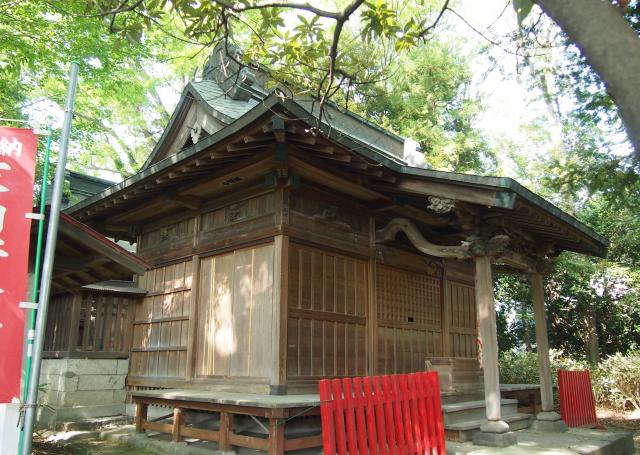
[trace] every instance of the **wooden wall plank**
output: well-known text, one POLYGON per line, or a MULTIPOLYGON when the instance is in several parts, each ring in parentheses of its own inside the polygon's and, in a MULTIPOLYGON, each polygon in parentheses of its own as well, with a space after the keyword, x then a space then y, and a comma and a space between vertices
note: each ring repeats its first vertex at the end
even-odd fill
POLYGON ((271 246, 267 248, 258 248, 253 250, 251 308, 249 354, 245 360, 247 375, 253 377, 273 377, 273 372, 278 369, 272 360, 278 357, 274 354, 274 346, 273 339, 279 340, 278 333, 273 333, 274 319, 275 314, 273 294, 274 290, 274 250, 271 246))
POLYGON ((272 243, 216 256, 201 258, 200 265, 197 328, 197 336, 194 349, 196 361, 194 371, 196 377, 251 377, 262 378, 269 377, 278 366, 274 358, 272 338, 273 319, 274 247, 272 243))
POLYGON ((381 264, 376 264, 376 298, 378 333, 378 374, 406 373, 424 370, 425 360, 430 357, 442 357, 442 316, 443 310, 442 289, 443 283, 441 277, 381 264))
POLYGON ((369 304, 369 262, 363 260, 296 243, 291 243, 288 257, 290 261, 287 332, 287 379, 349 376, 366 373, 367 368, 367 308, 369 304))

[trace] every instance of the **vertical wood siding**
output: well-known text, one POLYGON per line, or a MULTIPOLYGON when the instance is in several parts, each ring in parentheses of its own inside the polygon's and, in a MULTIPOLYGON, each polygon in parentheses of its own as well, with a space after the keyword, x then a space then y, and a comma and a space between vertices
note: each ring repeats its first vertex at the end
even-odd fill
POLYGON ((449 301, 445 302, 445 309, 449 312, 450 328, 450 342, 451 356, 456 357, 475 358, 477 354, 477 346, 476 341, 478 337, 476 319, 476 308, 474 290, 474 285, 451 281, 446 281, 449 301))
POLYGON ((195 374, 199 377, 243 377, 265 378, 271 376, 273 370, 278 368, 272 350, 272 337, 277 335, 272 332, 274 313, 273 286, 274 249, 273 244, 263 246, 243 249, 230 253, 201 259, 200 265, 195 374))
POLYGON ((139 286, 148 290, 148 294, 136 308, 134 320, 130 366, 130 375, 136 377, 181 378, 185 376, 187 360, 188 326, 191 309, 192 260, 152 269, 140 278, 139 286))
POLYGON ((65 351, 69 349, 69 343, 71 330, 77 330, 77 328, 70 328, 73 294, 60 294, 52 297, 49 302, 49 306, 43 351, 65 351))
POLYGON ((378 344, 378 371, 383 374, 406 373, 424 370, 425 360, 429 357, 442 356, 442 300, 441 293, 442 279, 424 274, 412 272, 379 264, 377 268, 377 288, 378 344))
POLYGON ((368 262, 314 248, 292 243, 290 247, 289 266, 287 357, 287 378, 311 378, 362 375, 366 373, 368 347, 366 343, 368 294, 368 262))
POLYGON ((127 336, 129 332, 130 318, 130 312, 134 305, 135 297, 123 295, 87 291, 83 291, 79 307, 74 310, 73 302, 74 298, 73 294, 64 294, 52 297, 50 302, 44 346, 44 351, 48 351, 50 355, 56 352, 65 351, 71 353, 83 353, 90 357, 94 354, 123 354, 128 352, 129 345, 127 336), (74 315, 74 311, 80 312, 74 315))

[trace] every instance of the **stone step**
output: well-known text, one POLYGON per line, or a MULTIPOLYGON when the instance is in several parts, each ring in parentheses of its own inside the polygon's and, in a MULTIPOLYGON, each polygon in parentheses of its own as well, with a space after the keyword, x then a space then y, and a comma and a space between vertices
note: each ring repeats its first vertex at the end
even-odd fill
MULTIPOLYGON (((485 400, 477 400, 445 404, 442 407, 445 428, 448 424, 461 423, 467 421, 481 420, 486 418, 486 405, 485 400)), ((518 401, 514 399, 501 399, 501 413, 504 417, 518 414, 517 407, 518 401)))
POLYGON ((56 424, 56 430, 68 432, 73 431, 84 431, 104 429, 110 427, 125 425, 132 423, 133 419, 129 416, 123 415, 119 415, 115 416, 105 417, 99 418, 85 419, 73 421, 60 422, 56 424))
MULTIPOLYGON (((480 427, 487 419, 477 419, 451 424, 445 424, 445 436, 448 441, 463 442, 471 441, 476 433, 480 431, 480 427)), ((530 428, 533 417, 531 414, 525 414, 517 413, 514 415, 503 415, 502 420, 508 423, 511 431, 515 431, 530 428)))
POLYGON ((463 392, 457 392, 441 393, 442 405, 451 404, 472 401, 484 400, 484 390, 470 390, 463 392))

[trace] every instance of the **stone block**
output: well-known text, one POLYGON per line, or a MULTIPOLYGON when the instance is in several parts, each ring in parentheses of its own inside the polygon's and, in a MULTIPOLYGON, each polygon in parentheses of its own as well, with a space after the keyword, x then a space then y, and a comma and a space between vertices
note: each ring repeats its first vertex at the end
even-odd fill
POLYGON ((85 375, 80 375, 79 377, 77 389, 80 391, 91 390, 101 391, 106 390, 119 390, 124 388, 125 380, 125 376, 121 375, 110 374, 102 375, 87 374, 85 375))
POLYGON ((61 393, 64 393, 56 390, 51 390, 49 389, 44 391, 39 391, 38 396, 38 403, 49 406, 56 406, 60 405, 61 393))
POLYGON ((125 375, 128 373, 129 361, 128 359, 118 359, 117 362, 117 369, 116 374, 125 375))
POLYGON ((126 402, 126 398, 127 394, 126 390, 122 389, 123 390, 114 390, 113 393, 113 402, 116 403, 123 404, 126 402))
POLYGON ((92 390, 90 391, 60 392, 60 397, 59 401, 62 406, 83 406, 106 405, 113 404, 113 390, 104 390, 100 391, 92 390))
POLYGON ((68 368, 68 359, 43 359, 42 362, 40 372, 41 376, 44 375, 59 375, 64 373, 68 368))
POLYGON ((512 446, 517 444, 517 438, 513 432, 501 433, 493 433, 479 432, 473 436, 473 444, 476 445, 494 447, 507 447, 512 446))
POLYGON ((75 374, 67 375, 41 375, 39 384, 47 390, 66 391, 73 391, 77 390, 78 384, 78 378, 75 374))
POLYGON ((72 372, 79 375, 90 375, 113 374, 117 374, 117 367, 118 363, 117 359, 69 359, 66 372, 72 372))

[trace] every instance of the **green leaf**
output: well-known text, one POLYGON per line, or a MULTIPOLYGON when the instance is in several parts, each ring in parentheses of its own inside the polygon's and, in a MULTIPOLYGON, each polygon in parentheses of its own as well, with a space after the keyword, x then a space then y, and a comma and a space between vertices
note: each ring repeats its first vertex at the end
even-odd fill
POLYGON ((533 0, 513 0, 513 6, 515 11, 517 15, 518 21, 521 25, 530 12, 533 6, 533 0))

